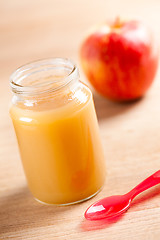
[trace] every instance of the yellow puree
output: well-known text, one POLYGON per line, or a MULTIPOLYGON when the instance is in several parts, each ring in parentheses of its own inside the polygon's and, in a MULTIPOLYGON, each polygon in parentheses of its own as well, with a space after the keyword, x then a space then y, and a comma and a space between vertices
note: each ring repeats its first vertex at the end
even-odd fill
POLYGON ((37 105, 31 107, 23 106, 23 107, 19 104, 11 106, 10 112, 18 140, 20 152, 29 187, 35 198, 43 202, 53 204, 65 204, 82 200, 96 193, 104 183, 105 174, 105 170, 103 153, 100 141, 99 130, 92 98, 92 93, 87 89, 84 97, 85 101, 79 102, 77 93, 77 101, 72 101, 64 106, 60 106, 59 108, 52 108, 53 101, 47 101, 47 108, 46 105, 46 99, 42 100, 42 107, 38 107, 37 105))

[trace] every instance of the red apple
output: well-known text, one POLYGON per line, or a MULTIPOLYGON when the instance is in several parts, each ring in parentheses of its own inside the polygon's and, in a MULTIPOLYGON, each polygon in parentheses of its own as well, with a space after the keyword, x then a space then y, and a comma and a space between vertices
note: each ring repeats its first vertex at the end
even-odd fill
POLYGON ((83 69, 87 77, 98 92, 110 99, 120 101, 126 101, 139 98, 144 95, 144 94, 150 86, 155 76, 158 64, 158 49, 153 37, 152 33, 146 25, 139 21, 131 21, 121 22, 118 18, 114 23, 102 24, 97 29, 90 33, 83 43, 80 50, 80 57, 83 69))

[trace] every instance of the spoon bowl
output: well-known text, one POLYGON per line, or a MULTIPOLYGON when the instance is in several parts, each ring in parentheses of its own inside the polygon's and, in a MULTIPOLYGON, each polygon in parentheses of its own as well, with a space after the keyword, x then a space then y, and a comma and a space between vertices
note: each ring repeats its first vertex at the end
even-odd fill
POLYGON ((108 197, 105 198, 100 200, 93 204, 86 210, 85 214, 85 218, 88 220, 97 220, 102 219, 115 217, 121 214, 127 210, 129 208, 131 201, 131 200, 126 193, 125 195, 116 195, 108 197))

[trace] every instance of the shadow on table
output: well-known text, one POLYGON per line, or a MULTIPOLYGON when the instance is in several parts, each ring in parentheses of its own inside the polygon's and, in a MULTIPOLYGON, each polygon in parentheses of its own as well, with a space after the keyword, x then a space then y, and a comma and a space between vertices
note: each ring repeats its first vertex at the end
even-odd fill
MULTIPOLYGON (((124 217, 125 213, 117 217, 110 219, 106 219, 95 221, 91 221, 85 220, 85 219, 81 222, 79 228, 80 226, 81 231, 85 232, 88 231, 92 231, 106 228, 110 227, 118 221, 119 221, 124 217)), ((142 204, 142 209, 139 210, 146 209, 146 208, 144 205, 144 203, 148 201, 148 206, 150 206, 150 200, 154 198, 158 195, 160 195, 160 186, 156 186, 158 187, 154 187, 154 189, 150 190, 147 191, 147 193, 145 192, 137 197, 137 199, 133 200, 132 205, 131 203, 131 208, 129 208, 129 212, 138 212, 139 204, 142 204)))
POLYGON ((93 95, 96 111, 99 122, 100 121, 104 119, 111 118, 121 114, 129 110, 130 110, 134 107, 135 107, 143 101, 143 98, 129 102, 113 102, 108 100, 102 96, 96 93, 93 95))
POLYGON ((55 225, 57 220, 57 216, 69 210, 71 206, 58 206, 48 205, 42 204, 34 200, 33 196, 31 194, 27 188, 26 186, 18 191, 14 192, 11 194, 5 197, 1 197, 0 202, 0 237, 4 236, 6 237, 10 235, 9 233, 12 232, 19 232, 27 228, 31 229, 32 228, 41 226, 45 227, 50 225, 54 226, 55 225))

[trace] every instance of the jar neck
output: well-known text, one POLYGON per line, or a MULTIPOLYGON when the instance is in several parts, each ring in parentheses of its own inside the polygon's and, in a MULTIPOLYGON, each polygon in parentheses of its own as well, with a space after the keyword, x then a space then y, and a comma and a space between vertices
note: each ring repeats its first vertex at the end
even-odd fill
POLYGON ((19 98, 26 99, 38 99, 45 98, 49 95, 56 96, 68 91, 76 86, 79 81, 79 73, 77 68, 75 64, 67 59, 57 58, 42 60, 25 65, 17 69, 11 76, 10 80, 10 84, 13 94, 19 98))

